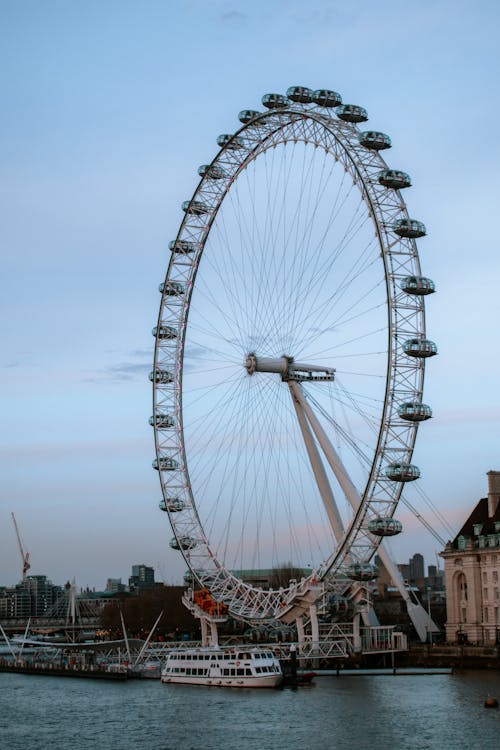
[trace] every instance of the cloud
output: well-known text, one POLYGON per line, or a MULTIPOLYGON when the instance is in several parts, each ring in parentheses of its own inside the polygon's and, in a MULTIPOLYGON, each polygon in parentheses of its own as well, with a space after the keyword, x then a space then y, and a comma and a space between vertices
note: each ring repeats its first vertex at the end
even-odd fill
POLYGON ((99 384, 112 382, 114 383, 129 382, 138 378, 142 379, 151 370, 153 363, 153 354, 152 350, 146 349, 134 349, 125 354, 129 357, 146 360, 146 362, 142 361, 134 361, 126 360, 110 365, 94 375, 83 378, 84 382, 99 384))
POLYGON ((246 19, 248 17, 243 13, 235 9, 231 9, 224 12, 220 16, 223 21, 227 21, 231 22, 236 21, 238 22, 246 19))

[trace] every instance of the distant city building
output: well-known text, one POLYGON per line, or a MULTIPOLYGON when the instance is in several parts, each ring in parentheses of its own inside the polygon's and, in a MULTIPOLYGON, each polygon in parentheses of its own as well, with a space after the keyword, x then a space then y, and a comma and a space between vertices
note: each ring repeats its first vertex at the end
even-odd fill
POLYGON ((447 602, 447 614, 446 635, 449 642, 470 642, 491 644, 500 642, 500 471, 489 471, 487 475, 488 479, 488 496, 479 501, 453 541, 449 542, 441 554, 445 562, 445 579, 447 602))
POLYGON ((109 593, 113 593, 124 592, 126 588, 125 584, 122 583, 121 578, 108 578, 107 580, 105 592, 109 593))
POLYGON ((424 560, 423 556, 419 553, 415 553, 409 562, 410 574, 410 581, 417 583, 420 579, 424 579, 425 575, 424 570, 424 560))
POLYGON ((141 588, 150 587, 155 585, 154 572, 154 568, 141 564, 132 566, 132 573, 129 579, 129 587, 131 591, 133 591, 141 588))
POLYGON ((0 619, 10 619, 19 618, 26 619, 30 617, 42 617, 50 610, 63 595, 63 591, 60 586, 56 586, 44 575, 27 576, 25 580, 12 587, 7 587, 0 589, 0 619))

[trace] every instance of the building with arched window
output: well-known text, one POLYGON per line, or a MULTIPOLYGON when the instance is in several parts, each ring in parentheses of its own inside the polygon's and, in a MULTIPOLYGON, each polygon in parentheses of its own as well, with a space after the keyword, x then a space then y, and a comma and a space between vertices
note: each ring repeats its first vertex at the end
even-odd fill
POLYGON ((488 481, 488 496, 479 501, 453 541, 449 542, 441 554, 445 563, 445 582, 447 602, 447 613, 446 636, 448 642, 492 644, 500 642, 500 471, 491 471, 487 473, 488 481))

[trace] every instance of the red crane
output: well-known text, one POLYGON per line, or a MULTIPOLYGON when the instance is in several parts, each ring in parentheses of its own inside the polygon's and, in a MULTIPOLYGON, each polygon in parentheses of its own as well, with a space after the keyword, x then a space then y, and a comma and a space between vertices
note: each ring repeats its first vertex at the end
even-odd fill
POLYGON ((25 581, 27 572, 31 568, 29 561, 30 555, 29 551, 25 553, 23 547, 15 516, 12 511, 11 514, 17 538, 21 556, 22 560, 22 580, 25 581))

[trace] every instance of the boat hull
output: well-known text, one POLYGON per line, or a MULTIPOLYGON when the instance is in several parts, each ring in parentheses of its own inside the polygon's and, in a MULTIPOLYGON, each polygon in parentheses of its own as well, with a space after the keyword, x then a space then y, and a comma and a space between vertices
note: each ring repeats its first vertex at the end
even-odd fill
POLYGON ((214 677, 203 677, 170 675, 168 676, 162 676, 161 681, 166 684, 187 684, 217 687, 248 688, 277 688, 281 683, 283 678, 278 675, 267 675, 232 678, 214 677))

